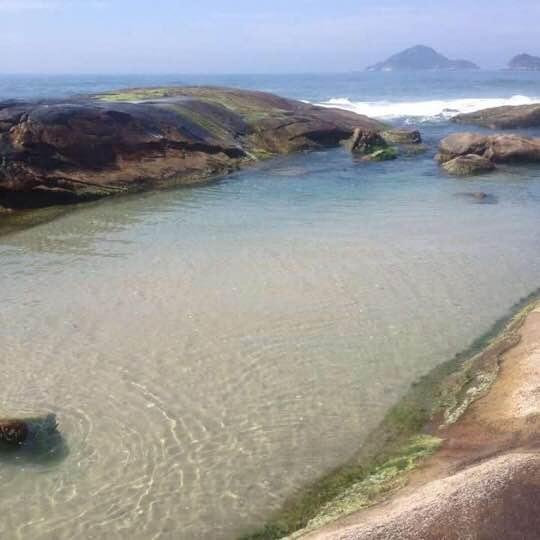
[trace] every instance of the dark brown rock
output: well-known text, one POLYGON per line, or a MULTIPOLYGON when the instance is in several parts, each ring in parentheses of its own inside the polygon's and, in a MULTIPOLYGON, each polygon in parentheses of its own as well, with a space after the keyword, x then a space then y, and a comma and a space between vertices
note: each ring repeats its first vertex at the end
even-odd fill
POLYGON ((20 445, 25 442, 29 434, 29 429, 28 425, 25 421, 5 419, 4 420, 0 419, 0 443, 11 446, 15 446, 20 445))
POLYGON ((383 124, 352 112, 318 107, 261 92, 251 92, 232 89, 199 87, 178 87, 174 88, 137 89, 59 102, 0 102, 0 206, 8 208, 27 208, 89 200, 109 195, 203 181, 211 177, 229 172, 256 160, 278 154, 334 146, 351 137, 355 127, 375 132, 384 128, 383 124))
POLYGON ((494 129, 511 129, 540 127, 540 104, 530 104, 532 105, 511 106, 507 106, 485 109, 477 112, 457 115, 452 120, 457 123, 466 124, 471 124, 494 129))

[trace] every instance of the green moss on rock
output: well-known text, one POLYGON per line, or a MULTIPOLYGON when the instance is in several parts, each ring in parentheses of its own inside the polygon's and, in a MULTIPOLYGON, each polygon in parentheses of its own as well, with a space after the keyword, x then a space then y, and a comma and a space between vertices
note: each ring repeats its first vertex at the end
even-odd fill
POLYGON ((398 155, 397 150, 393 147, 383 147, 385 148, 380 148, 366 155, 363 159, 370 161, 384 161, 393 160, 397 159, 398 155))

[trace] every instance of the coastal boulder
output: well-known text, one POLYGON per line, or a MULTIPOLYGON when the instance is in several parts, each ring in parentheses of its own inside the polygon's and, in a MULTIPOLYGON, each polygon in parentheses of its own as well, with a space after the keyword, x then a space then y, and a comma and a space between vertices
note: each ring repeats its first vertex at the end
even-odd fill
POLYGON ((456 123, 476 125, 493 129, 512 129, 540 127, 540 104, 529 104, 531 105, 509 106, 505 106, 485 109, 477 112, 456 115, 451 120, 456 123))
POLYGON ((489 172, 495 169, 495 165, 489 160, 484 157, 474 154, 468 154, 463 156, 459 156, 443 163, 442 166, 448 173, 459 176, 469 176, 489 172))
POLYGON ((422 144, 422 139, 420 131, 416 130, 396 129, 386 130, 381 132, 381 136, 387 143, 392 144, 413 145, 422 144))
MULTIPOLYGON (((437 158, 441 165, 458 157, 474 155, 479 156, 493 163, 525 163, 540 162, 540 139, 524 137, 516 135, 485 135, 470 133, 457 133, 449 136, 441 141, 437 158)), ((476 160, 476 163, 480 165, 480 161, 476 160)), ((472 159, 468 159, 472 164, 472 159)))
POLYGON ((378 132, 357 128, 354 132, 352 138, 347 142, 347 146, 353 154, 361 156, 363 160, 382 161, 394 159, 398 156, 395 148, 389 146, 384 137, 378 132))
POLYGON ((351 137, 355 128, 377 132, 385 128, 382 123, 349 111, 320 107, 262 92, 212 87, 169 87, 161 88, 133 89, 65 100, 25 102, 13 101, 0 102, 0 207, 10 209, 32 208, 91 200, 106 196, 199 182, 230 172, 256 160, 292 152, 332 147, 351 137))

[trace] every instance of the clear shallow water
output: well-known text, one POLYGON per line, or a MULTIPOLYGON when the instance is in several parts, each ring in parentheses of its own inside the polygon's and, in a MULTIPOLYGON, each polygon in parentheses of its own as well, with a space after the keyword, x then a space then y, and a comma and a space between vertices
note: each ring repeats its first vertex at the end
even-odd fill
MULTIPOLYGON (((540 168, 512 168, 470 181, 441 176, 429 153, 423 157, 380 164, 358 163, 341 149, 279 159, 206 186, 111 200, 83 206, 48 223, 0 238, 1 283, 0 302, 1 378, 5 413, 56 412, 66 443, 66 453, 60 461, 3 459, 0 463, 2 487, 0 537, 37 539, 100 538, 228 539, 264 520, 293 491, 351 456, 389 408, 418 377, 464 348, 516 302, 540 285, 540 168), (498 204, 476 204, 462 192, 487 191, 498 204)), ((429 144, 453 128, 440 121, 423 125, 429 144)), ((330 99, 332 87, 320 88, 318 99, 330 99)))

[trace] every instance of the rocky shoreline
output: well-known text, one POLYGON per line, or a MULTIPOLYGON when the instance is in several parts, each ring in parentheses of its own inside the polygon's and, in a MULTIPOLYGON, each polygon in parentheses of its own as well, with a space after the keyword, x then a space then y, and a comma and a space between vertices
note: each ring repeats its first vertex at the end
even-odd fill
POLYGON ((355 129, 379 132, 386 127, 381 122, 347 111, 319 107, 261 92, 209 87, 174 87, 133 89, 59 101, 40 101, 36 102, 10 101, 0 102, 0 209, 35 208, 93 200, 112 195, 201 182, 276 155, 335 146, 351 137, 355 129))
POLYGON ((331 473, 291 501, 258 532, 245 535, 243 539, 302 538, 313 540, 385 539, 392 538, 437 540, 443 538, 459 540, 466 533, 472 538, 531 538, 530 533, 540 529, 535 503, 540 499, 540 404, 537 393, 540 382, 540 372, 536 364, 540 355, 540 290, 512 309, 512 315, 496 323, 491 331, 454 359, 440 366, 413 386, 409 394, 393 408, 354 461, 331 473))
MULTIPOLYGON (((381 505, 348 517, 328 527, 301 537, 312 540, 379 539, 395 538, 414 539, 504 538, 509 539, 536 538, 540 529, 540 516, 536 510, 540 498, 540 401, 538 395, 540 384, 540 307, 536 302, 518 316, 498 339, 476 358, 475 362, 485 364, 486 389, 480 392, 458 418, 447 417, 442 424, 431 430, 431 434, 443 440, 440 449, 409 476, 407 487, 393 495, 381 505)), ((473 395, 472 386, 465 394, 473 395)))

